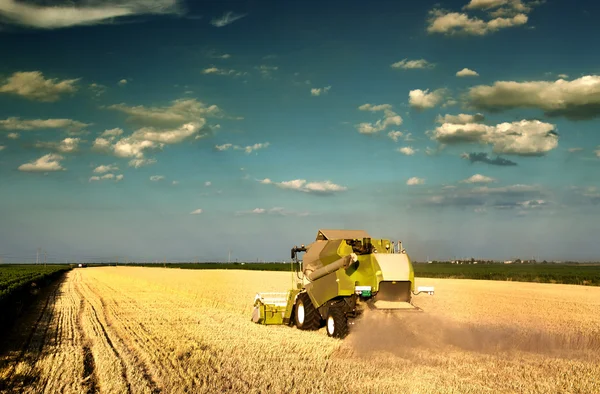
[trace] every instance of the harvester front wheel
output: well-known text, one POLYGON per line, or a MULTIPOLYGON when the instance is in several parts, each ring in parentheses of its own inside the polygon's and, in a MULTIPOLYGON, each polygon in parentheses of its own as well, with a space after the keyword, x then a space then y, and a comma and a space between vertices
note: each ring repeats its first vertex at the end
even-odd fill
POLYGON ((330 308, 328 312, 326 323, 327 332, 328 336, 341 339, 347 336, 349 332, 348 320, 343 310, 339 308, 330 308))
POLYGON ((295 323, 298 328, 304 330, 316 330, 320 328, 321 321, 321 317, 319 313, 312 303, 307 293, 300 293, 296 301, 295 308, 295 323))

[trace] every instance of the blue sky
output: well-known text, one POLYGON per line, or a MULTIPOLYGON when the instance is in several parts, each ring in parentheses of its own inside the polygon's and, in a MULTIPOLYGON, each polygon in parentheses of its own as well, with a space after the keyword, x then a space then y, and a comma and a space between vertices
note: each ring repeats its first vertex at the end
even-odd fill
POLYGON ((504 0, 327 2, 130 0, 69 2, 0 0, 0 191, 0 257, 7 262, 35 259, 36 248, 44 249, 52 261, 83 259, 178 260, 226 260, 230 249, 235 260, 283 260, 293 245, 313 241, 318 228, 365 228, 374 237, 401 239, 414 259, 463 257, 598 260, 600 252, 597 240, 600 200, 600 52, 589 49, 600 38, 594 2, 504 0))

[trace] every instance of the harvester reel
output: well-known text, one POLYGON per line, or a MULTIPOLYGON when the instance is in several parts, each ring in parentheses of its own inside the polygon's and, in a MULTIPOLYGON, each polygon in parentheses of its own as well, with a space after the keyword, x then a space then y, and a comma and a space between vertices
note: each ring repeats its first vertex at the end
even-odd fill
POLYGON ((316 330, 320 328, 321 322, 321 317, 318 311, 314 306, 307 293, 299 293, 296 301, 294 317, 295 323, 298 328, 304 330, 316 330))
POLYGON ((340 308, 329 308, 327 317, 326 322, 326 327, 328 336, 341 339, 345 338, 349 332, 348 320, 344 311, 340 308))

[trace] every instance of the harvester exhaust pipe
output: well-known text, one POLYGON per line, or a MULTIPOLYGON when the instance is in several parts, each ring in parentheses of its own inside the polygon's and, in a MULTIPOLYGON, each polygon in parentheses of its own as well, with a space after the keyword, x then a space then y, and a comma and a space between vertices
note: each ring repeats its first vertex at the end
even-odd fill
POLYGON ((314 281, 319 279, 331 273, 336 271, 341 268, 347 268, 353 263, 358 262, 357 254, 353 253, 343 257, 333 263, 329 264, 318 269, 314 271, 307 275, 307 277, 310 281, 314 281))

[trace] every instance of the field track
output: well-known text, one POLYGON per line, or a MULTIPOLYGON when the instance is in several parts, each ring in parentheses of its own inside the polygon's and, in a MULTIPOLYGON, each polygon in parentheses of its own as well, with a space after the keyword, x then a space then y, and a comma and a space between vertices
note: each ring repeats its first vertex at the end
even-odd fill
POLYGON ((398 315, 366 314, 354 327, 349 337, 343 341, 328 338, 323 330, 308 332, 282 326, 259 326, 250 322, 252 298, 257 291, 285 291, 291 284, 290 274, 282 272, 196 270, 126 267, 73 269, 62 281, 47 289, 47 298, 24 321, 0 359, 0 392, 130 393, 231 392, 258 393, 393 393, 489 393, 504 392, 527 393, 600 393, 600 288, 566 285, 439 279, 417 279, 417 284, 436 286, 436 296, 419 295, 415 300, 427 313, 398 315))

